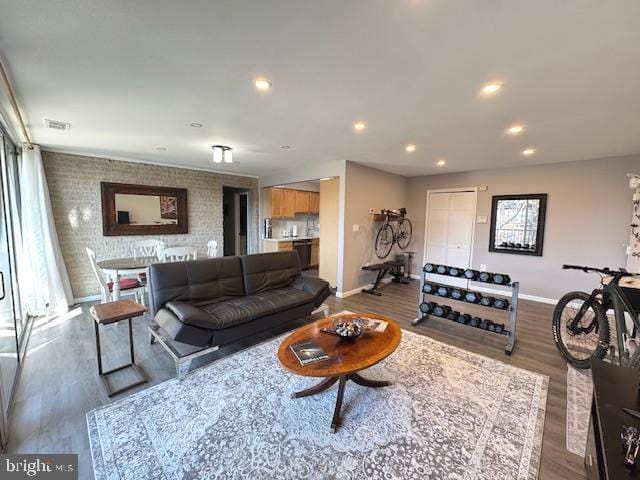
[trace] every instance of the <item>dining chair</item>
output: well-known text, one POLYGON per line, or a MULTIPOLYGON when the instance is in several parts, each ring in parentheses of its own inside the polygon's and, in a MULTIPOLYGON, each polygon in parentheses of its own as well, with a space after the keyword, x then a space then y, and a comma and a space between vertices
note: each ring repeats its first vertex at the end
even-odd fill
POLYGON ((216 240, 210 240, 207 244, 207 255, 209 258, 213 258, 218 256, 218 245, 216 240))
POLYGON ((160 249, 158 253, 160 259, 164 262, 179 262, 183 261, 196 260, 197 256, 197 249, 194 247, 167 247, 169 248, 160 249))
MULTIPOLYGON (((101 289, 101 298, 103 304, 113 300, 113 282, 109 280, 97 263, 95 251, 87 247, 86 252, 89 258, 92 269, 101 289)), ((122 278, 120 281, 120 296, 129 295, 133 295, 136 301, 144 305, 144 295, 145 287, 135 278, 122 278)))
POLYGON ((160 258, 158 251, 161 249, 166 248, 166 244, 160 240, 154 239, 148 239, 146 240, 141 240, 132 242, 131 246, 133 253, 133 258, 144 257, 155 257, 160 258))

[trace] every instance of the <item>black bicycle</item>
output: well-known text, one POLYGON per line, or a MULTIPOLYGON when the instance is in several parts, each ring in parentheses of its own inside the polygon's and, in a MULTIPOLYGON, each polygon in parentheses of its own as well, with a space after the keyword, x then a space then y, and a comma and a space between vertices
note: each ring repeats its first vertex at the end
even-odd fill
POLYGON ((600 275, 600 288, 595 289, 590 293, 576 291, 568 293, 561 298, 555 308, 553 316, 553 332, 554 340, 560 352, 570 364, 578 368, 589 368, 591 358, 602 359, 609 353, 622 366, 640 369, 640 351, 638 339, 640 300, 640 277, 631 274, 624 269, 614 270, 607 268, 598 268, 583 266, 563 265, 563 269, 581 270, 586 273, 596 273, 600 275), (611 327, 607 313, 611 308, 614 312, 615 320, 614 324, 617 348, 610 342, 611 327), (629 325, 626 319, 627 315, 631 321, 629 325))
POLYGON ((406 249, 410 243, 412 234, 412 225, 410 221, 406 216, 406 208, 401 208, 398 210, 390 210, 384 209, 380 212, 385 215, 385 219, 377 234, 375 242, 375 250, 378 258, 383 259, 387 257, 391 251, 394 244, 397 244, 400 249, 406 249), (397 222, 397 228, 393 227, 392 222, 397 222))

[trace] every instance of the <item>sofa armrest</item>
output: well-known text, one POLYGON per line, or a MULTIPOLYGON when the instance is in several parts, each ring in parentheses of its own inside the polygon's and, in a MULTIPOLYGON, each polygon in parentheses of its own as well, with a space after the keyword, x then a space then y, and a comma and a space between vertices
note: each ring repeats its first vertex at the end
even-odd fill
POLYGON ((292 282, 291 286, 297 289, 308 293, 314 296, 315 300, 314 305, 319 306, 327 298, 331 295, 330 284, 326 281, 318 278, 311 277, 299 276, 292 282))
POLYGON ((189 303, 178 301, 172 301, 165 304, 165 309, 173 313, 180 322, 191 325, 207 328, 211 328, 213 323, 211 315, 207 312, 189 303))

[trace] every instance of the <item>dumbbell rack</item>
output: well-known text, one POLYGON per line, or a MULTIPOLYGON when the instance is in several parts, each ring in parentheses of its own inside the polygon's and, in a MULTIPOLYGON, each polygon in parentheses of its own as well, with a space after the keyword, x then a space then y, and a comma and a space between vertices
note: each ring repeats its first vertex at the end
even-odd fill
MULTIPOLYGON (((507 341, 505 351, 505 355, 511 355, 515 344, 516 336, 516 330, 518 306, 519 286, 519 282, 513 281, 508 284, 502 286, 510 288, 511 294, 511 298, 509 306, 507 310, 502 311, 509 311, 509 328, 501 333, 492 332, 488 330, 481 330, 498 335, 507 335, 507 341)), ((439 299, 446 299, 449 297, 445 297, 423 292, 425 283, 437 283, 427 281, 426 275, 435 273, 431 272, 425 272, 423 268, 423 273, 420 286, 420 297, 422 302, 425 302, 425 296, 430 295, 439 299)), ((427 318, 430 314, 423 314, 418 308, 418 317, 411 322, 414 326, 419 324, 427 318)), ((479 303, 472 304, 485 308, 495 309, 495 307, 482 305, 479 303)), ((471 325, 459 323, 459 325, 469 326, 471 325)), ((448 269, 452 267, 445 266, 448 269)), ((451 277, 454 278, 462 278, 460 277, 451 277)), ((480 296, 482 294, 478 292, 480 296)), ((451 285, 446 286, 451 287, 451 285)))

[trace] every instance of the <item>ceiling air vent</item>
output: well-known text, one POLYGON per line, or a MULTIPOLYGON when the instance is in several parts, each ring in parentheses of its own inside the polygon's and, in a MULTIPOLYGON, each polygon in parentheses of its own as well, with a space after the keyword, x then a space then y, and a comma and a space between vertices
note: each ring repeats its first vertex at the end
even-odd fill
POLYGON ((66 131, 70 130, 71 125, 67 122, 57 121, 55 120, 45 119, 45 126, 48 128, 56 130, 66 131))

